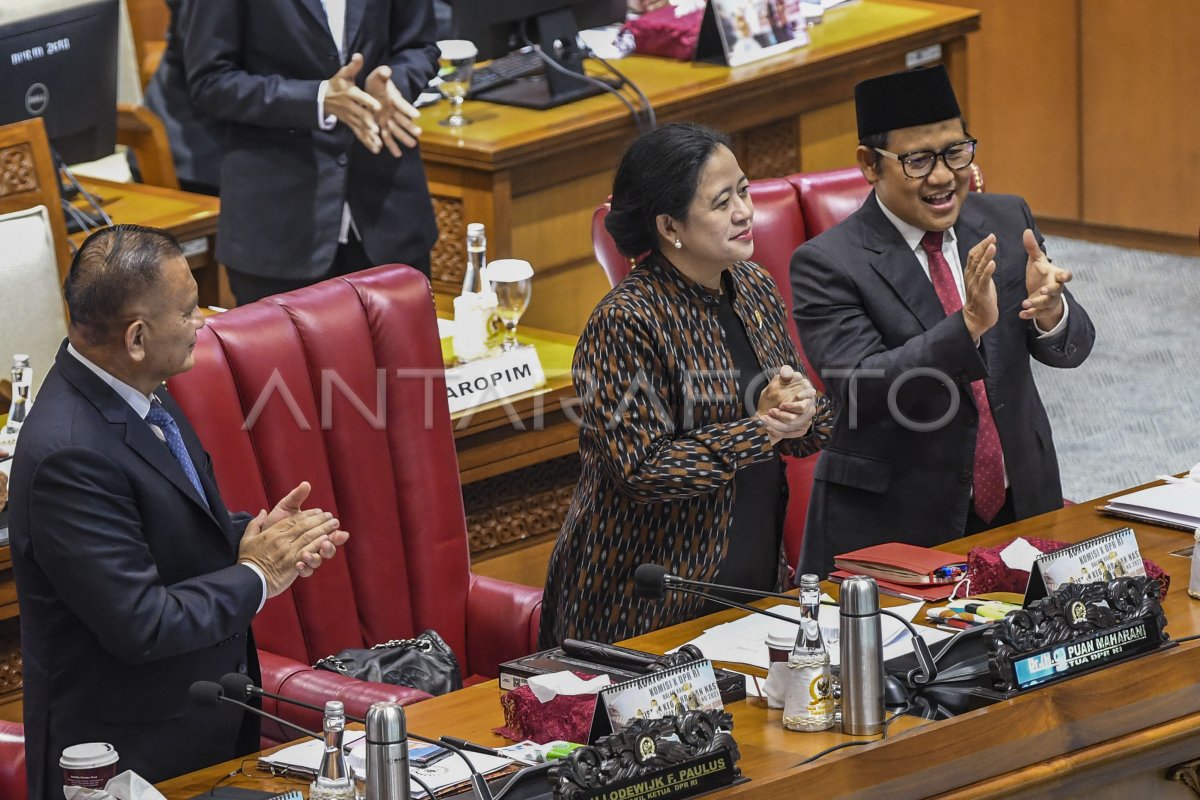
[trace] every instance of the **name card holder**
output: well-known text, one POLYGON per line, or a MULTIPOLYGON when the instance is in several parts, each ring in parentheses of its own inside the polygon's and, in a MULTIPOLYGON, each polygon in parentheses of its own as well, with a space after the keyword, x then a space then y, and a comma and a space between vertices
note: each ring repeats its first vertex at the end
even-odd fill
POLYGON ((445 376, 449 410, 452 414, 539 388, 546 384, 546 378, 536 350, 533 346, 525 345, 484 358, 446 369, 445 376))

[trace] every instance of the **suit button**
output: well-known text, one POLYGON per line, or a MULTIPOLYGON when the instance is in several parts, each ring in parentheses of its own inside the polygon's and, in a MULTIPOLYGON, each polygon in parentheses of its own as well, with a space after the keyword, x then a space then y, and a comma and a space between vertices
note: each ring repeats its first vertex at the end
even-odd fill
POLYGON ((1076 348, 1075 344, 1068 344, 1066 348, 1066 354, 1071 355, 1075 352, 1076 348))
POLYGON ((960 482, 966 484, 972 481, 973 474, 971 470, 964 470, 959 473, 958 478, 960 482))
POLYGON ((246 674, 248 670, 246 662, 240 662, 237 667, 237 671, 242 674, 246 674))
POLYGON ((338 156, 337 162, 339 166, 345 166, 348 162, 348 156, 343 153, 338 156))

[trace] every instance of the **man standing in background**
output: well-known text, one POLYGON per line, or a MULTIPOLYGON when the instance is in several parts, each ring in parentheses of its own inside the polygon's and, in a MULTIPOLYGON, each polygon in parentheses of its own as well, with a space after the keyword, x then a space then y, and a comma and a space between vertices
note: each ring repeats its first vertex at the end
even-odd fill
POLYGON ((429 254, 438 233, 417 144, 421 132, 412 103, 438 70, 432 0, 187 0, 181 10, 186 36, 184 51, 189 91, 199 111, 228 123, 228 139, 221 171, 221 210, 216 257, 228 268, 231 287, 240 304, 382 263, 401 262, 429 273, 429 254))

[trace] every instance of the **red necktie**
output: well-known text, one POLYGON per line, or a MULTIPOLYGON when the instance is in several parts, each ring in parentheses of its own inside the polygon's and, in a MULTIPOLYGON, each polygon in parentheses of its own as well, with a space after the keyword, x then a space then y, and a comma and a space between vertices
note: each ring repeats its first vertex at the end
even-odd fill
MULTIPOLYGON (((973 481, 975 512, 984 522, 990 522, 1003 505, 1005 497, 1004 466, 1002 448, 983 380, 972 381, 971 388, 978 414, 978 427, 973 469, 973 481)), ((928 257, 930 277, 937 295, 947 315, 954 314, 964 307, 949 265, 942 251, 943 231, 926 232, 920 243, 928 257)))

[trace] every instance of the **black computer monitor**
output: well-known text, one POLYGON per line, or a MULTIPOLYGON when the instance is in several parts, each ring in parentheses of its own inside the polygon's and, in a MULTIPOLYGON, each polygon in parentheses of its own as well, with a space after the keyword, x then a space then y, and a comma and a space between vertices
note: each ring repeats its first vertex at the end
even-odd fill
POLYGON ((19 11, 0 3, 0 125, 42 116, 51 146, 65 163, 78 163, 110 155, 116 148, 116 115, 119 0, 80 0, 69 7, 45 11, 27 3, 19 11))
MULTIPOLYGON (((575 45, 579 30, 624 22, 627 0, 453 0, 452 37, 471 40, 478 47, 480 59, 497 58, 526 45, 527 41, 539 45, 542 51, 567 71, 583 76, 583 52, 575 45)), ((480 98, 535 108, 545 108, 600 93, 601 88, 547 67, 545 77, 494 90, 480 98)))

